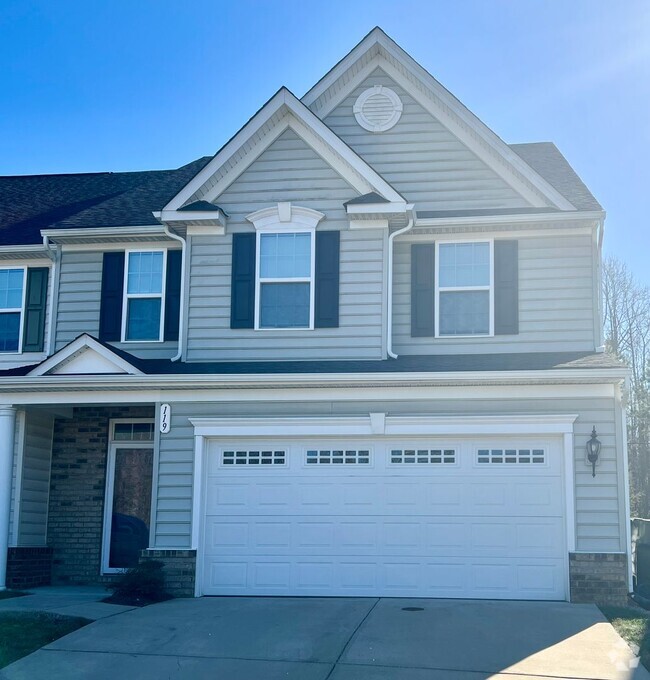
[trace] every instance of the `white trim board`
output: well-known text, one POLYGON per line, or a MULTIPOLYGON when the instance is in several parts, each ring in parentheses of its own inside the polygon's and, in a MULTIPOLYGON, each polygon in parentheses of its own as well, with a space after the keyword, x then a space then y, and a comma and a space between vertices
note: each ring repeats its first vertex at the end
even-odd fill
POLYGON ((200 196, 202 200, 213 201, 258 157, 260 153, 286 129, 291 128, 361 194, 375 191, 391 202, 407 205, 404 198, 287 89, 282 87, 262 108, 162 210, 174 211, 181 207, 200 190, 213 175, 223 167, 224 171, 220 180, 200 196))
POLYGON ((573 433, 573 424, 578 419, 578 414, 538 415, 435 417, 425 416, 391 416, 381 413, 371 413, 366 416, 353 416, 269 418, 230 417, 226 418, 189 418, 196 436, 213 437, 245 437, 252 438, 258 436, 297 437, 357 436, 440 435, 459 436, 482 435, 540 435, 573 433))
POLYGON ((96 379, 95 373, 103 375, 112 374, 143 375, 140 370, 108 349, 89 335, 85 334, 77 338, 50 357, 31 371, 23 380, 27 380, 31 377, 60 376, 67 374, 74 374, 74 380, 79 381, 79 373, 93 375, 93 383, 96 379))
POLYGON ((517 155, 512 149, 387 35, 378 27, 373 30, 324 77, 306 93, 301 100, 323 119, 353 90, 378 67, 397 83, 521 195, 533 205, 540 207, 549 203, 565 210, 576 210, 571 203, 517 155))

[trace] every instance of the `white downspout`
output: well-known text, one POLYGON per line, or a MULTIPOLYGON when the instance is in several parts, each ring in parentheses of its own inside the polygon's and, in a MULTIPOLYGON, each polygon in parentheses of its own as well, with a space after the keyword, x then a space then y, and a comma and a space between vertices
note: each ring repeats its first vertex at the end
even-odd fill
POLYGON ((411 211, 409 215, 408 223, 405 227, 394 232, 389 235, 388 244, 388 292, 387 337, 387 353, 390 358, 396 359, 398 355, 392 351, 393 317, 393 242, 396 237, 406 233, 411 230, 414 224, 413 212, 411 211))
POLYGON ((180 300, 179 311, 179 323, 178 346, 177 354, 171 358, 172 362, 178 361, 182 356, 183 352, 183 342, 184 338, 183 327, 183 323, 185 307, 185 282, 186 260, 186 239, 176 234, 172 233, 167 225, 163 223, 164 233, 170 238, 180 242, 182 251, 181 272, 180 300))
POLYGON ((54 352, 55 332, 55 320, 59 291, 59 251, 56 247, 52 248, 48 235, 43 235, 43 245, 49 258, 53 262, 52 266, 48 310, 48 328, 46 341, 44 343, 44 351, 48 356, 54 352))

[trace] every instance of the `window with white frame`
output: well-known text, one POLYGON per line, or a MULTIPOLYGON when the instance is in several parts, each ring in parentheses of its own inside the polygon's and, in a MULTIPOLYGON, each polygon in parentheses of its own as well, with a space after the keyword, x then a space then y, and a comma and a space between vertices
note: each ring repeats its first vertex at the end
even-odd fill
POLYGON ((125 269, 125 292, 123 322, 123 341, 160 341, 162 337, 164 306, 164 286, 166 263, 165 251, 127 251, 127 261, 125 269))
POLYGON ((25 268, 0 269, 0 352, 19 352, 21 348, 21 332, 24 301, 25 277, 25 268))
POLYGON ((493 334, 493 316, 492 312, 493 300, 493 250, 491 240, 478 242, 438 242, 437 247, 437 272, 436 277, 437 301, 436 335, 441 336, 458 336, 489 335, 493 334))
POLYGON ((300 231, 296 232, 258 232, 258 293, 256 297, 258 301, 257 326, 262 329, 309 328, 313 328, 314 268, 314 235, 312 231, 300 231))

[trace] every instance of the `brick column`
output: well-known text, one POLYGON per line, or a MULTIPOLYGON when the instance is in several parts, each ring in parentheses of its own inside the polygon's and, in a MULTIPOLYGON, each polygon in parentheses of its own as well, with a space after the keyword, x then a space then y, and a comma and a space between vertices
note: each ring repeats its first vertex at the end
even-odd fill
POLYGON ((6 589, 7 558, 8 552, 9 526, 11 506, 11 496, 13 468, 15 428, 16 409, 10 406, 1 406, 0 411, 0 592, 6 589))

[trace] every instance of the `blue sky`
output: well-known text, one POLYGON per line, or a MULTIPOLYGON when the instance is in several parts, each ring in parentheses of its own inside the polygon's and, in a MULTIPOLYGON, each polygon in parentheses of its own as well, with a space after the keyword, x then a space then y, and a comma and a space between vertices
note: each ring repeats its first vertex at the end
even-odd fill
POLYGON ((647 0, 446 0, 339 1, 161 0, 40 0, 1 0, 0 9, 0 174, 137 170, 176 167, 202 155, 212 154, 283 84, 300 96, 345 54, 375 25, 379 25, 507 142, 554 141, 607 210, 606 252, 624 259, 641 280, 650 284, 648 221, 644 207, 650 186, 650 4, 647 0))

